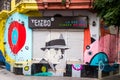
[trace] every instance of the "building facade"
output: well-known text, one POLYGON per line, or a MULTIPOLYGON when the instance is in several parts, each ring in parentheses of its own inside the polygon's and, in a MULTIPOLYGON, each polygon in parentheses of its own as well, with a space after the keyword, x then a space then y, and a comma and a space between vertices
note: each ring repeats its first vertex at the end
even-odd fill
POLYGON ((93 10, 92 8, 93 0, 14 0, 8 1, 10 0, 6 0, 2 2, 7 5, 0 8, 2 9, 0 14, 5 16, 0 16, 1 18, 1 22, 4 21, 4 24, 2 25, 4 38, 2 42, 4 42, 3 46, 5 46, 5 52, 2 53, 5 58, 6 69, 16 74, 44 76, 59 76, 82 77, 98 77, 99 70, 106 72, 116 71, 118 67, 119 56, 118 51, 119 53, 119 37, 118 33, 119 31, 118 27, 112 26, 109 27, 104 24, 93 10))

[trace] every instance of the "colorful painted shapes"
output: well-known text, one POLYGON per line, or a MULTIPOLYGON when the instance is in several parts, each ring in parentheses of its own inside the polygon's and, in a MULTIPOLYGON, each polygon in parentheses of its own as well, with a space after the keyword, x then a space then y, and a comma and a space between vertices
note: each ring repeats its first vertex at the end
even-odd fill
POLYGON ((97 66, 99 66, 99 62, 102 61, 104 63, 108 64, 109 60, 108 62, 108 57, 105 53, 101 52, 100 52, 95 55, 93 57, 90 62, 90 65, 97 66))
POLYGON ((4 64, 5 60, 5 59, 3 55, 1 49, 0 51, 0 62, 3 62, 4 64))
POLYGON ((83 66, 79 64, 72 64, 72 68, 77 71, 79 71, 83 69, 83 66))
POLYGON ((26 39, 26 31, 24 25, 16 21, 15 21, 11 22, 11 23, 8 30, 9 30, 8 33, 8 42, 13 53, 13 54, 17 54, 20 49, 22 48, 25 43, 26 39))
POLYGON ((108 58, 106 54, 102 52, 98 53, 91 59, 90 65, 95 66, 99 66, 100 70, 107 72, 113 71, 115 68, 109 65, 109 63, 108 58))

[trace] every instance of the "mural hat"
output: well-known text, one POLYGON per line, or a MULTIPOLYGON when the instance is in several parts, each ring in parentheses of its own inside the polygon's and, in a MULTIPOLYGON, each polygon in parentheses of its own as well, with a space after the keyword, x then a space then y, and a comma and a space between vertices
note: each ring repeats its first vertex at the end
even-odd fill
MULTIPOLYGON (((45 47, 41 48, 42 50, 49 49, 64 49, 65 50, 69 48, 67 47, 64 39, 62 33, 61 35, 60 33, 59 38, 54 39, 56 38, 46 41, 45 43, 45 47)), ((56 35, 55 37, 57 37, 56 35)))

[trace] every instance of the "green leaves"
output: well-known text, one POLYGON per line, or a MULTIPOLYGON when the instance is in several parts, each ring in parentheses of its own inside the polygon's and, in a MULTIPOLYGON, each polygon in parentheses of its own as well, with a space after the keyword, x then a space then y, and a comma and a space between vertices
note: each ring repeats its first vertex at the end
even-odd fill
POLYGON ((98 16, 100 16, 103 20, 104 18, 105 23, 108 25, 113 25, 120 26, 120 0, 95 0, 94 5, 93 3, 94 9, 98 14, 98 16))
POLYGON ((65 4, 66 2, 66 0, 62 0, 62 4, 65 4))

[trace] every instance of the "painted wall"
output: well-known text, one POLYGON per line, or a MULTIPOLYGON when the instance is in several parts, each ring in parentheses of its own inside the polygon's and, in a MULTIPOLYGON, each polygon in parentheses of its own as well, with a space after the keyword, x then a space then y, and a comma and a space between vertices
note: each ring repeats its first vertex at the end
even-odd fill
POLYGON ((11 15, 7 20, 7 21, 5 25, 5 32, 4 39, 6 43, 5 46, 6 52, 8 57, 7 58, 7 62, 10 62, 11 65, 13 62, 22 62, 31 61, 32 53, 32 33, 31 29, 28 28, 28 17, 24 15, 17 13, 15 13, 11 15))
MULTIPOLYGON (((101 34, 97 35, 100 37, 97 39, 95 39, 93 35, 93 37, 90 38, 92 39, 88 38, 90 39, 90 44, 86 46, 86 48, 84 54, 84 63, 89 64, 93 66, 99 66, 100 62, 103 62, 101 63, 105 66, 104 67, 109 66, 109 70, 108 67, 106 68, 108 69, 104 68, 105 72, 106 70, 110 71, 113 70, 114 62, 115 63, 116 63, 118 59, 118 37, 117 32, 118 34, 118 27, 113 26, 109 26, 109 27, 101 23, 100 22, 99 33, 101 34), (113 65, 111 66, 108 64, 113 64, 113 65)), ((90 32, 91 30, 90 34, 91 34, 96 30, 92 30, 91 28, 90 32)))
MULTIPOLYGON (((23 67, 23 74, 26 75, 30 74, 30 76, 32 72, 32 75, 49 76, 69 76, 71 75, 68 75, 69 73, 72 74, 71 76, 79 77, 81 76, 79 75, 74 75, 75 72, 76 74, 78 73, 80 74, 81 69, 81 64, 79 63, 74 63, 66 64, 62 70, 55 73, 54 69, 56 64, 60 66, 55 69, 57 69, 61 70, 62 67, 60 67, 61 65, 58 60, 58 62, 54 62, 54 59, 50 59, 52 61, 50 62, 49 63, 49 59, 41 59, 43 57, 39 57, 41 53, 46 52, 42 51, 41 51, 39 55, 38 51, 42 49, 42 47, 41 45, 41 49, 35 49, 34 45, 38 45, 38 43, 35 43, 33 46, 33 41, 32 41, 34 36, 32 34, 32 29, 29 28, 28 23, 28 16, 22 14, 16 13, 12 14, 7 20, 5 27, 5 32, 4 39, 6 43, 5 46, 6 51, 7 55, 6 59, 9 65, 12 66, 14 62, 19 62, 23 64, 25 62, 33 61, 38 58, 39 58, 37 63, 32 63, 23 67), (33 52, 33 48, 35 53, 36 50, 37 54, 36 56, 33 52), (71 66, 71 71, 67 70, 67 66, 69 69, 71 66), (52 71, 50 70, 48 69, 52 69, 52 71), (40 74, 35 74, 38 73, 40 74)), ((100 21, 98 17, 94 14, 84 10, 82 11, 76 11, 78 12, 77 14, 75 9, 74 11, 45 11, 43 15, 44 16, 48 16, 46 15, 53 16, 56 14, 60 14, 64 16, 73 16, 80 16, 78 15, 88 16, 89 20, 88 18, 89 25, 88 23, 89 28, 83 30, 82 36, 83 34, 84 36, 82 40, 84 40, 82 48, 83 48, 82 52, 79 53, 83 55, 81 56, 79 56, 83 63, 85 64, 89 64, 93 66, 98 66, 100 61, 104 62, 103 63, 107 62, 107 64, 116 62, 117 56, 117 39, 118 41, 117 34, 117 28, 116 28, 113 26, 109 27, 109 28, 99 24, 100 21), (95 22, 95 25, 93 25, 93 22, 95 22), (114 44, 112 43, 113 41, 114 43, 114 44), (114 32, 113 30, 114 28, 114 32)), ((47 39, 44 36, 44 44, 42 43, 40 43, 44 46, 47 39)), ((67 41, 67 35, 69 34, 64 31, 66 35, 65 38, 67 41)), ((54 36, 50 36, 54 38, 57 33, 55 33, 54 36)), ((53 51, 49 52, 48 50, 48 53, 53 53, 53 51)), ((51 57, 51 55, 47 55, 47 57, 51 57)), ((42 34, 42 31, 39 34, 38 36, 42 34)), ((69 51, 66 53, 68 53, 67 56, 69 56, 69 51)), ((63 56, 59 58, 63 58, 64 60, 63 56)), ((46 31, 44 30, 43 30, 44 33, 46 31)), ((65 58, 66 60, 69 57, 65 58)), ((41 41, 37 41, 35 42, 39 42, 41 41)), ((75 58, 74 53, 73 56, 75 58)), ((40 31, 38 30, 37 30, 38 32, 40 31)), ((60 53, 60 52, 61 51, 57 52, 60 53)), ((46 36, 48 35, 47 33, 46 36)), ((70 55, 71 56, 72 58, 72 55, 70 55)))
POLYGON ((4 26, 5 20, 3 19, 4 20, 0 20, 0 26, 1 24, 0 29, 0 62, 5 63, 5 57, 4 59, 5 54, 4 43, 4 26))
MULTIPOLYGON (((35 54, 32 53, 32 31, 33 30, 29 29, 28 22, 28 16, 23 15, 18 13, 15 13, 9 17, 6 23, 5 36, 5 40, 6 44, 5 46, 7 54, 8 57, 6 58, 8 63, 11 65, 15 62, 19 62, 23 63, 24 62, 31 61, 33 59, 32 56, 33 55, 35 54)), ((64 16, 68 16, 69 13, 69 16, 76 16, 80 15, 87 16, 90 18, 89 24, 90 28, 90 30, 93 29, 92 22, 91 20, 93 20, 95 16, 91 13, 87 11, 78 11, 80 13, 78 14, 75 13, 76 11, 67 11, 63 13, 63 11, 45 11, 43 15, 44 16, 48 15, 51 16, 55 15, 56 14, 60 14, 64 16), (71 12, 75 12, 73 13, 71 12)), ((64 70, 61 72, 63 73, 59 72, 61 73, 57 72, 59 73, 54 73, 54 71, 51 73, 55 76, 63 76, 64 70)), ((71 67, 72 65, 73 64, 74 64, 74 68, 72 68, 76 71, 73 72, 77 71, 75 69, 75 65, 77 69, 78 68, 82 68, 78 66, 80 66, 80 64, 77 65, 77 64, 71 63, 71 67)), ((98 25, 97 25, 95 34, 96 34, 95 38, 97 39, 97 35, 98 35, 97 31, 99 30, 98 25)), ((83 55, 84 57, 83 52, 83 51, 81 48, 82 52, 79 53, 82 55, 82 56, 80 56, 81 61, 83 61, 83 55)), ((31 64, 30 66, 29 64, 29 68, 31 66, 32 69, 32 65, 33 66, 37 66, 33 64, 31 64)), ((73 55, 74 58, 73 59, 75 59, 75 56, 72 54, 71 53, 71 58, 72 56, 73 55)), ((67 52, 68 54, 66 55, 70 56, 69 51, 67 52)), ((33 46, 39 44, 37 43, 33 45, 33 46)), ((33 68, 37 69, 37 67, 33 67, 33 68)), ((28 71, 22 71, 26 73, 28 71)), ((82 49, 84 46, 86 45, 82 46, 82 49)), ((77 58, 78 59, 79 59, 78 55, 77 58)), ((65 59, 69 59, 68 57, 65 59)), ((52 62, 55 64, 57 63, 52 62)), ((61 67, 56 68, 58 69, 61 67)), ((73 52, 75 50, 71 51, 73 52)), ((84 38, 86 37, 85 35, 84 38)), ((100 23, 96 23, 98 24, 100 23)), ((38 63, 39 65, 39 62, 38 63)), ((67 73, 66 74, 67 76, 67 73)), ((74 60, 73 61, 74 62, 74 60)))
MULTIPOLYGON (((85 59, 83 59, 86 54, 85 55, 83 49, 85 50, 87 44, 88 46, 91 42, 91 36, 94 40, 98 40, 99 38, 99 22, 99 18, 96 17, 96 14, 93 14, 87 11, 83 10, 84 11, 78 11, 75 10, 71 11, 45 11, 43 12, 43 16, 54 16, 56 14, 61 14, 63 16, 80 16, 78 15, 87 16, 89 17, 88 21, 89 25, 90 28, 86 29, 83 29, 79 32, 81 33, 73 34, 71 33, 74 32, 78 32, 74 30, 73 31, 67 30, 58 30, 60 31, 54 30, 46 30, 48 29, 38 30, 40 29, 33 30, 33 34, 37 37, 33 39, 34 41, 37 45, 34 44, 33 46, 34 48, 33 52, 34 60, 38 62, 45 62, 48 64, 37 64, 37 63, 32 65, 32 69, 35 71, 32 71, 33 76, 34 75, 47 76, 65 76, 80 77, 80 75, 82 68, 80 63, 77 63, 73 60, 77 59, 81 59, 82 64, 84 60, 85 59), (60 32, 64 36, 66 43, 67 41, 67 46, 71 49, 66 50, 65 53, 65 59, 70 59, 71 61, 71 63, 66 63, 66 65, 64 65, 64 62, 62 63, 57 60, 56 62, 55 57, 53 53, 57 52, 60 53, 60 52, 53 50, 54 51, 50 51, 50 45, 48 49, 44 48, 42 52, 41 47, 44 46, 45 46, 45 41, 46 43, 49 39, 50 40, 56 36, 58 33, 60 36, 60 32), (70 38, 68 37, 69 33, 73 36, 73 40, 75 40, 77 41, 77 43, 73 42, 69 42, 72 40, 67 40, 72 38, 72 37, 70 38), (96 26, 92 26, 92 22, 95 21, 96 21, 96 26), (76 47, 79 43, 80 44, 82 49, 78 49, 78 47, 76 47), (41 67, 41 70, 34 70, 38 68, 37 66, 41 67), (42 67, 42 66, 39 65, 43 65, 45 69, 45 74, 42 67), (78 36, 82 39, 78 41, 77 40, 78 40, 77 36, 78 36), (43 35, 42 39, 36 36, 41 36, 43 35), (48 36, 46 40, 46 37, 48 35, 51 34, 51 36, 48 36), (72 44, 76 44, 76 46, 75 45, 71 45, 72 44), (77 49, 77 53, 75 53, 76 51, 77 49), (68 44, 69 44, 70 44, 69 47, 68 44), (67 66, 66 67, 66 68, 63 67, 67 66), (69 70, 67 69, 68 67, 69 69, 69 70), (83 42, 81 41, 84 40, 83 42), (77 57, 75 56, 78 55, 77 57), (38 73, 40 74, 35 74, 38 73), (93 31, 94 29, 94 33, 93 31), (44 56, 45 54, 45 58, 44 56), (39 43, 41 44, 38 44, 39 43), (50 54, 47 54, 48 53, 50 54), (79 56, 80 55, 82 56, 79 56), (42 59, 43 58, 45 59, 42 59), (50 64, 52 65, 49 65, 50 64), (77 74, 79 75, 76 75, 77 74)), ((64 61, 66 62, 67 61, 63 59, 63 61, 64 61)))

